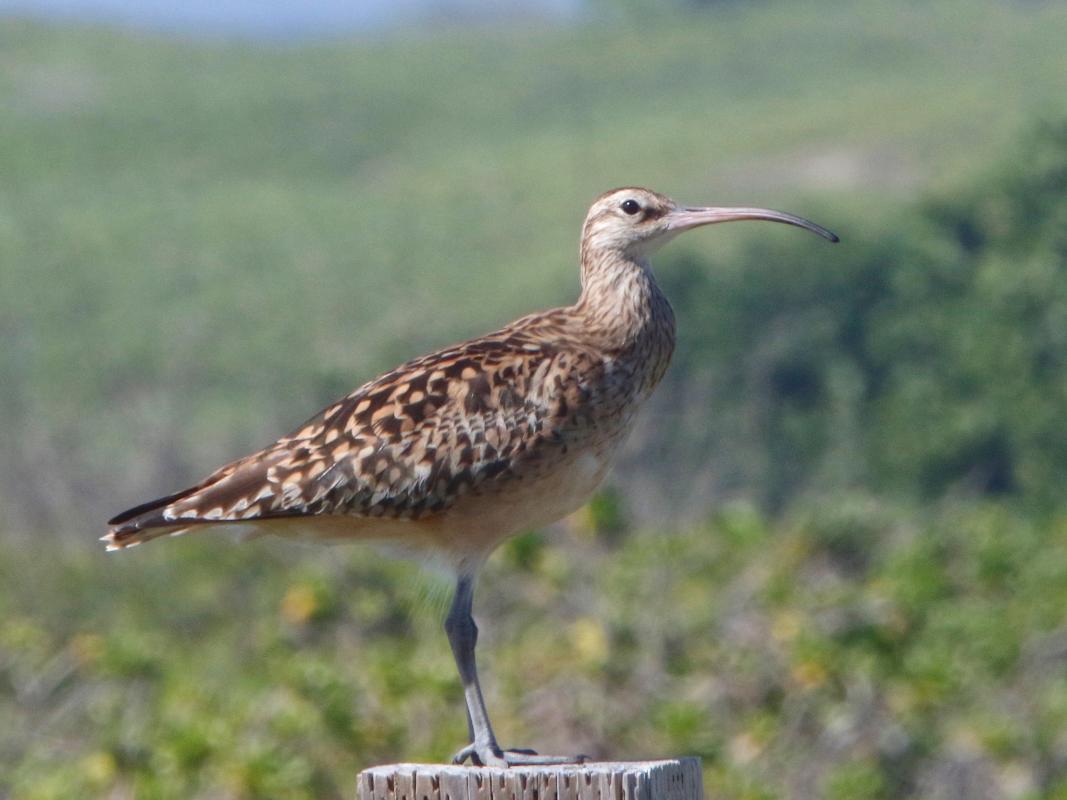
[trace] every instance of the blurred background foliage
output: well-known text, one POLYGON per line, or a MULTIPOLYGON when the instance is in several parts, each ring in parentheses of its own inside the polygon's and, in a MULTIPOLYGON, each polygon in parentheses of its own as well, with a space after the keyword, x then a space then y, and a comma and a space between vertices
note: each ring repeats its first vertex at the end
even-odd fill
POLYGON ((490 706, 505 742, 614 758, 702 755, 710 796, 1067 798, 1067 434, 1067 18, 1060 2, 798 3, 599 2, 574 21, 404 28, 371 36, 298 43, 197 39, 0 17, 0 504, 0 798, 300 798, 351 797, 356 770, 372 762, 445 758, 465 737, 461 692, 440 623, 448 581, 362 549, 189 538, 106 557, 94 542, 111 512, 177 487, 295 426, 312 411, 393 363, 576 295, 576 233, 588 200, 610 186, 645 183, 689 203, 776 205, 815 218, 843 235, 836 249, 781 226, 726 226, 678 240, 656 262, 680 321, 677 359, 604 492, 553 531, 524 534, 494 555, 477 597, 490 706))

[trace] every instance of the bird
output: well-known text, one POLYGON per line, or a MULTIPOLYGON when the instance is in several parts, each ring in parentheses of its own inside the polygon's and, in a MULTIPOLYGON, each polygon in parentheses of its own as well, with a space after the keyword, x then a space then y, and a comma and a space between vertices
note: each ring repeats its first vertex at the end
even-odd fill
POLYGON ((550 524, 580 508, 604 479, 637 414, 664 375, 675 347, 675 318, 670 304, 658 285, 648 260, 656 249, 686 230, 736 220, 766 220, 797 226, 837 243, 837 235, 802 217, 765 208, 681 206, 663 194, 641 187, 623 187, 600 194, 589 208, 579 239, 580 293, 575 304, 527 315, 496 331, 409 361, 357 388, 272 445, 217 469, 196 485, 123 511, 108 521, 107 549, 124 549, 162 536, 236 528, 253 535, 270 534, 327 541, 350 540, 377 542, 431 555, 454 573, 455 589, 444 627, 460 677, 466 705, 469 740, 453 757, 453 763, 498 767, 533 764, 572 763, 584 757, 541 755, 530 749, 502 749, 494 734, 480 684, 475 655, 478 632, 472 613, 477 573, 495 547, 513 535, 550 524))

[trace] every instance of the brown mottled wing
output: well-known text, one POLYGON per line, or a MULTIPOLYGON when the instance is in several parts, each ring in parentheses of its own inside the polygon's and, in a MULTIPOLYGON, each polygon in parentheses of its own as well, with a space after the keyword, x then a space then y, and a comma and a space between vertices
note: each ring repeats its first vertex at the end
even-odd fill
POLYGON ((264 450, 226 466, 188 490, 133 509, 110 520, 113 530, 105 539, 115 548, 147 536, 138 533, 151 528, 182 528, 198 524, 325 514, 414 519, 447 509, 459 496, 483 489, 488 482, 509 480, 527 459, 540 457, 537 452, 561 441, 560 427, 573 410, 573 385, 566 392, 560 368, 575 357, 560 354, 546 339, 505 330, 498 336, 475 340, 413 361, 365 385, 315 416, 299 429, 264 450))

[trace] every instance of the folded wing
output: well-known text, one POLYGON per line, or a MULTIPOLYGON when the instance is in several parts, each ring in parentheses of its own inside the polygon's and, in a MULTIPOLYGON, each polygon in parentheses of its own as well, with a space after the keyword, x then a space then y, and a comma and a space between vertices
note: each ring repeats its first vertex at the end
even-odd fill
POLYGON ((266 449, 222 467, 196 486, 125 511, 109 521, 108 546, 113 550, 163 535, 183 532, 199 526, 328 515, 361 518, 417 519, 447 510, 461 495, 484 490, 489 483, 511 480, 525 459, 536 458, 538 449, 558 441, 569 408, 565 396, 546 384, 556 353, 551 346, 504 336, 480 339, 412 361, 354 391, 266 449))

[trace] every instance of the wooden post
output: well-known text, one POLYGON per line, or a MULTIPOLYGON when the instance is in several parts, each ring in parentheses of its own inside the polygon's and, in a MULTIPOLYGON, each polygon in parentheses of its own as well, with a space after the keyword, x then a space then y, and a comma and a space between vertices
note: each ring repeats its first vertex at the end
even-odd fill
POLYGON ((573 765, 527 766, 504 768, 471 767, 434 764, 396 764, 373 767, 359 773, 357 800, 703 800, 701 761, 693 756, 671 760, 636 762, 601 762, 573 765))

